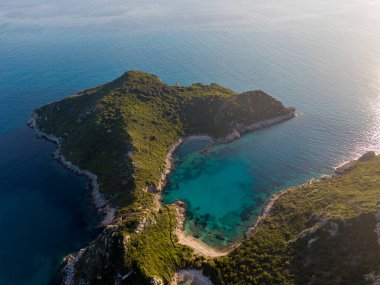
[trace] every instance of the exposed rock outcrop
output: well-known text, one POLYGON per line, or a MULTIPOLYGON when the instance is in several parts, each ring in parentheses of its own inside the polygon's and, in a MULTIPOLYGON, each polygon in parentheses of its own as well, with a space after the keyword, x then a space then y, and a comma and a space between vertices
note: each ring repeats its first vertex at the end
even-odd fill
POLYGON ((118 226, 114 225, 108 225, 98 237, 85 248, 80 250, 74 258, 64 267, 63 272, 64 277, 63 282, 64 285, 94 284, 114 284, 122 281, 132 273, 126 272, 118 262, 124 251, 123 236, 118 231, 118 226))
POLYGON ((108 201, 102 195, 99 190, 98 177, 94 174, 87 170, 82 169, 66 159, 60 152, 61 146, 63 139, 55 136, 52 134, 48 134, 39 129, 37 123, 38 116, 34 111, 31 118, 28 122, 27 125, 35 130, 35 135, 40 138, 43 138, 57 145, 57 149, 54 153, 54 158, 62 165, 67 169, 75 174, 83 176, 87 178, 89 182, 89 187, 91 191, 93 202, 98 211, 103 218, 101 224, 106 225, 112 223, 115 217, 116 209, 110 206, 108 201))

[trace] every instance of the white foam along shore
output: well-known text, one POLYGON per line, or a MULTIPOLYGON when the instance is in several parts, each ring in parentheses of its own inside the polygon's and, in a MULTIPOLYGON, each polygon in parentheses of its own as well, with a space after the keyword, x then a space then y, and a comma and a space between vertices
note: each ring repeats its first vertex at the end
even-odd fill
POLYGON ((249 125, 241 124, 235 124, 235 127, 233 131, 225 137, 223 138, 213 140, 217 143, 228 143, 233 141, 239 138, 244 134, 250 132, 258 130, 277 124, 287 121, 295 117, 295 109, 290 107, 291 111, 287 114, 283 115, 274 117, 269 119, 260 121, 249 125))
POLYGON ((62 271, 64 275, 62 282, 63 285, 69 285, 73 284, 75 272, 75 266, 80 258, 81 258, 86 249, 84 248, 83 248, 74 256, 68 257, 67 264, 64 266, 62 271))
MULTIPOLYGON (((261 214, 257 219, 254 225, 248 229, 245 233, 245 236, 246 238, 252 235, 258 226, 260 226, 265 219, 270 213, 271 209, 272 209, 274 204, 279 198, 295 188, 294 187, 292 188, 288 188, 283 190, 276 194, 272 195, 269 201, 265 206, 261 214)), ((304 184, 312 183, 312 180, 309 181, 304 184)))
POLYGON ((291 113, 279 116, 269 119, 260 121, 249 125, 241 124, 234 124, 234 129, 228 134, 224 137, 219 138, 215 138, 205 134, 192 135, 184 138, 182 141, 191 140, 210 140, 214 144, 223 144, 232 142, 238 139, 243 135, 247 133, 251 132, 265 128, 290 120, 296 116, 294 108, 291 108, 291 113))
POLYGON ((219 250, 205 243, 201 240, 192 236, 188 235, 183 231, 184 227, 186 207, 186 203, 178 200, 174 204, 176 211, 176 215, 177 223, 175 229, 175 233, 177 237, 180 244, 188 246, 192 248, 205 256, 211 257, 213 258, 227 255, 230 251, 230 248, 223 250, 219 250))
MULTIPOLYGON (((175 151, 184 141, 191 140, 209 140, 213 145, 228 143, 240 138, 243 134, 268 127, 291 119, 295 116, 295 112, 292 107, 292 111, 288 114, 257 122, 250 125, 242 125, 244 124, 237 125, 235 129, 228 135, 222 138, 214 138, 206 134, 191 135, 180 139, 170 148, 166 156, 164 170, 160 180, 156 189, 159 193, 164 188, 167 181, 167 177, 173 168, 173 155, 175 151)), ((178 223, 175 232, 179 240, 180 244, 186 245, 192 248, 202 254, 211 257, 223 256, 227 254, 232 250, 238 246, 239 242, 230 246, 224 250, 218 250, 206 244, 199 239, 188 235, 183 230, 183 226, 185 219, 185 212, 180 205, 176 205, 178 223)), ((162 199, 161 194, 158 199, 162 199)), ((162 205, 159 201, 158 205, 162 205)))
POLYGON ((78 175, 84 176, 88 179, 94 204, 102 218, 101 227, 112 223, 115 217, 116 209, 110 206, 108 201, 102 195, 99 190, 99 185, 97 176, 91 172, 87 170, 82 169, 66 159, 60 152, 61 145, 62 139, 51 134, 47 134, 39 129, 37 123, 38 116, 34 111, 31 118, 27 124, 29 127, 33 128, 37 137, 43 138, 47 140, 56 144, 57 148, 54 154, 54 158, 59 162, 66 168, 72 172, 78 175))
POLYGON ((281 197, 287 193, 300 187, 304 187, 323 180, 335 178, 339 177, 350 171, 355 168, 357 162, 363 161, 371 159, 377 155, 374 151, 369 151, 354 160, 348 161, 335 168, 334 173, 328 175, 324 175, 319 179, 313 178, 302 184, 298 186, 288 188, 281 191, 271 196, 269 201, 264 208, 261 214, 256 221, 256 223, 246 231, 245 236, 249 237, 255 230, 265 219, 269 215, 272 208, 275 202, 281 197))
POLYGON ((158 183, 157 190, 160 191, 164 188, 167 180, 167 177, 170 173, 173 167, 173 155, 175 150, 182 144, 183 140, 183 139, 180 138, 176 143, 172 145, 167 154, 165 160, 165 164, 163 172, 161 175, 160 180, 158 183))
MULTIPOLYGON (((189 246, 194 249, 199 253, 212 258, 226 255, 236 248, 241 244, 242 240, 235 242, 223 250, 218 250, 206 244, 200 240, 194 237, 186 235, 183 230, 183 226, 185 219, 185 202, 181 201, 176 201, 175 203, 178 222, 175 231, 180 242, 178 243, 189 246)), ((375 152, 368 152, 360 157, 359 159, 349 162, 342 166, 341 169, 336 169, 334 173, 330 175, 323 175, 320 180, 313 178, 298 186, 287 188, 271 196, 269 201, 264 208, 261 214, 257 219, 254 225, 247 230, 245 234, 245 238, 249 238, 253 234, 257 227, 261 225, 265 219, 270 213, 276 201, 284 195, 291 191, 323 180, 335 178, 340 176, 351 169, 352 164, 363 159, 368 159, 374 156, 375 152)), ((176 285, 178 281, 182 281, 184 275, 189 278, 197 276, 202 276, 204 277, 201 271, 193 270, 180 270, 173 278, 172 285, 176 285)), ((210 281, 205 277, 206 282, 210 281)))
POLYGON ((167 177, 172 170, 173 166, 173 155, 175 151, 184 141, 193 140, 209 140, 213 145, 220 144, 228 143, 233 141, 239 138, 244 134, 250 132, 268 127, 292 119, 295 115, 295 109, 291 108, 292 111, 288 114, 279 116, 269 119, 257 122, 250 125, 246 125, 240 124, 235 126, 237 127, 230 133, 224 137, 220 138, 214 138, 206 134, 200 134, 188 136, 180 139, 170 147, 165 159, 164 168, 159 181, 156 188, 155 186, 151 190, 160 192, 165 186, 167 181, 167 177))

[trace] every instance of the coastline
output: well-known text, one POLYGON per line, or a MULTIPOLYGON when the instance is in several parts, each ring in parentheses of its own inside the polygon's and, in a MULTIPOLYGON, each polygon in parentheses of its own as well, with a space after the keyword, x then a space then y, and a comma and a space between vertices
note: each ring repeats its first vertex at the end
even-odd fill
POLYGON ((234 129, 231 133, 226 136, 222 138, 217 138, 213 140, 218 144, 230 143, 241 137, 241 136, 245 134, 272 126, 277 124, 282 123, 296 117, 295 110, 294 108, 291 108, 291 112, 288 114, 283 115, 274 117, 266 120, 259 121, 255 123, 249 125, 241 124, 236 124, 234 129))
POLYGON ((223 137, 217 138, 211 136, 207 134, 199 134, 187 136, 182 139, 183 142, 189 140, 209 140, 215 144, 213 145, 225 144, 230 143, 238 139, 242 136, 246 134, 272 126, 278 124, 288 121, 297 116, 294 109, 292 107, 292 112, 288 114, 275 117, 270 119, 259 121, 250 125, 239 124, 235 125, 235 127, 230 133, 223 137))
MULTIPOLYGON (((176 208, 177 224, 175 231, 179 243, 190 247, 196 251, 196 252, 212 258, 224 256, 228 254, 239 246, 243 240, 250 237, 254 232, 258 226, 260 226, 265 219, 270 213, 276 201, 285 194, 300 187, 312 184, 322 180, 336 178, 353 169, 357 161, 367 160, 376 155, 374 152, 368 152, 357 159, 346 163, 336 168, 332 174, 323 176, 319 179, 313 178, 298 186, 287 188, 271 196, 271 197, 254 224, 246 230, 244 238, 233 243, 221 250, 208 245, 199 239, 189 235, 184 232, 183 227, 186 218, 185 215, 185 202, 179 200, 174 203, 176 208)), ((294 112, 290 115, 282 116, 261 122, 256 123, 244 128, 242 134, 236 131, 237 135, 231 136, 234 132, 221 139, 216 139, 204 134, 189 136, 182 139, 181 141, 195 139, 209 139, 217 145, 218 144, 229 143, 239 138, 243 134, 289 120, 295 116, 294 112)), ((172 156, 175 150, 181 143, 176 143, 174 149, 172 148, 167 157, 168 161, 170 161, 170 170, 172 167, 172 156)), ((170 171, 166 173, 165 178, 170 172, 170 171)))
POLYGON ((296 189, 296 188, 308 185, 320 181, 313 178, 298 186, 287 188, 271 196, 271 197, 268 202, 263 209, 261 214, 260 215, 256 220, 256 221, 253 226, 249 227, 245 233, 245 238, 249 238, 254 232, 258 226, 260 226, 265 219, 270 213, 272 208, 273 208, 275 202, 284 195, 291 191, 296 189))
POLYGON ((170 173, 172 171, 173 165, 173 156, 176 149, 183 143, 184 139, 181 138, 177 140, 177 142, 172 145, 167 154, 165 158, 165 164, 164 169, 161 175, 159 182, 158 181, 157 191, 162 191, 165 186, 167 181, 167 177, 170 173))
POLYGON ((62 284, 65 285, 70 285, 73 283, 75 272, 75 266, 80 258, 81 258, 86 249, 87 248, 82 248, 84 249, 80 249, 75 255, 70 255, 67 257, 66 258, 66 263, 63 267, 62 269, 63 277, 62 284))
POLYGON ((178 239, 179 244, 185 245, 190 247, 194 249, 195 251, 204 255, 212 258, 224 256, 228 254, 232 250, 219 250, 213 247, 208 245, 201 240, 194 237, 186 234, 183 229, 184 227, 184 223, 186 218, 185 213, 186 211, 185 206, 185 202, 179 200, 174 203, 176 212, 177 223, 175 229, 175 233, 178 239))
POLYGON ((102 216, 102 220, 99 226, 105 226, 112 223, 115 217, 116 209, 110 206, 108 201, 102 195, 99 190, 98 177, 93 173, 87 170, 82 169, 66 159, 60 152, 62 139, 51 134, 48 134, 39 129, 37 123, 38 116, 34 111, 31 118, 27 123, 27 125, 34 130, 36 137, 43 138, 57 145, 57 149, 54 153, 54 159, 58 161, 65 168, 75 174, 86 177, 89 183, 89 187, 91 191, 92 200, 98 212, 102 216))
POLYGON ((264 208, 261 215, 257 219, 254 225, 247 230, 245 234, 246 238, 253 234, 255 230, 265 219, 269 215, 272 208, 275 202, 281 197, 289 192, 298 188, 316 183, 324 180, 337 178, 355 169, 357 163, 361 161, 365 161, 371 159, 377 155, 374 151, 368 151, 362 155, 358 158, 347 162, 335 168, 333 173, 326 175, 321 176, 320 179, 313 178, 304 183, 300 185, 288 188, 281 191, 271 196, 269 201, 264 208))
MULTIPOLYGON (((38 128, 38 116, 34 111, 31 118, 28 122, 28 126, 34 130, 36 136, 47 140, 57 145, 57 149, 54 153, 54 158, 63 166, 72 172, 79 175, 86 177, 89 183, 93 202, 99 213, 103 219, 101 225, 105 226, 114 222, 116 209, 111 207, 108 202, 99 191, 98 177, 93 173, 87 170, 82 169, 66 159, 60 152, 62 142, 62 138, 44 132, 38 128)), ((152 209, 158 211, 162 206, 162 195, 161 190, 164 188, 167 181, 167 177, 173 169, 173 156, 175 151, 185 140, 208 139, 213 145, 232 142, 245 133, 266 127, 289 120, 295 116, 294 112, 285 116, 280 116, 269 120, 261 121, 249 126, 244 127, 240 126, 239 131, 235 129, 232 133, 228 134, 226 137, 217 139, 207 135, 193 135, 178 139, 169 149, 166 155, 164 166, 160 179, 156 185, 149 186, 147 190, 153 190, 157 197, 155 207, 152 209)), ((178 222, 175 229, 175 235, 177 236, 179 243, 193 248, 195 251, 208 257, 218 257, 227 255, 232 250, 241 243, 234 244, 226 250, 219 250, 210 246, 198 239, 186 234, 183 230, 183 224, 185 220, 185 210, 181 211, 178 212, 178 222)), ((81 258, 85 249, 82 249, 69 259, 63 270, 64 275, 63 280, 63 284, 71 284, 73 279, 74 274, 77 261, 81 258)))
MULTIPOLYGON (((238 139, 244 134, 265 128, 277 124, 290 120, 296 116, 294 107, 292 108, 292 112, 288 114, 257 122, 250 125, 240 125, 224 137, 220 138, 214 138, 206 134, 200 134, 187 136, 178 140, 169 150, 166 156, 164 169, 157 187, 155 187, 157 194, 156 207, 159 209, 162 205, 162 195, 161 191, 165 186, 167 181, 167 177, 173 169, 173 155, 176 149, 184 142, 190 140, 200 140, 207 139, 211 141, 214 145, 230 143, 238 139)), ((175 203, 177 220, 177 225, 175 229, 175 233, 180 244, 191 247, 195 251, 211 258, 225 256, 241 244, 241 241, 237 241, 226 247, 225 250, 219 250, 208 245, 199 239, 189 235, 184 232, 183 227, 186 218, 185 215, 185 204, 182 200, 175 203)), ((258 220, 262 217, 260 216, 258 220)))

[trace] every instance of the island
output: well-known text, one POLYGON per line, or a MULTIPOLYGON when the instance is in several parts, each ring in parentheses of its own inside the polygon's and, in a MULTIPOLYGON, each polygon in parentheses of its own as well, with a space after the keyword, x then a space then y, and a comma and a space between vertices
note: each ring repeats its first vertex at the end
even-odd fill
POLYGON ((378 262, 380 255, 380 158, 373 153, 368 153, 361 158, 341 168, 331 177, 286 190, 274 196, 255 225, 247 231, 245 240, 222 252, 192 247, 181 234, 184 206, 180 201, 172 205, 162 205, 160 192, 171 169, 173 152, 185 138, 198 135, 207 135, 217 143, 229 143, 245 133, 289 120, 295 116, 295 108, 287 108, 279 101, 262 91, 236 92, 216 84, 205 85, 198 83, 187 86, 169 86, 154 75, 137 71, 128 71, 114 81, 83 91, 59 101, 34 110, 29 125, 35 129, 37 135, 58 144, 55 158, 70 170, 88 178, 94 203, 102 217, 103 232, 85 248, 67 258, 63 271, 63 284, 176 284, 179 276, 186 276, 207 284, 372 284, 380 280, 380 266, 378 262))

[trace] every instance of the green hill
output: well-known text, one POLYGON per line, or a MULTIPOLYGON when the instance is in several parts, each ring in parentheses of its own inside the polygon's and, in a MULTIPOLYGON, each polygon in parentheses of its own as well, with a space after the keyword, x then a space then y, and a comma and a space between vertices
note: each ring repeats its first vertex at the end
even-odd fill
POLYGON ((136 202, 148 206, 152 200, 151 195, 141 190, 151 185, 157 185, 163 172, 165 158, 170 147, 181 137, 196 134, 207 134, 214 137, 223 137, 232 132, 237 124, 248 124, 282 115, 293 117, 294 110, 285 108, 278 100, 260 91, 238 94, 231 90, 215 84, 208 85, 196 84, 186 87, 173 87, 161 82, 157 76, 137 71, 129 71, 117 79, 107 84, 93 88, 35 110, 38 128, 44 132, 63 138, 61 152, 69 161, 98 175, 101 192, 119 209, 136 202), (228 119, 225 114, 224 109, 228 110, 228 119))
POLYGON ((176 270, 183 268, 193 268, 202 269, 217 284, 378 284, 380 279, 380 157, 372 153, 368 153, 360 159, 338 169, 336 177, 292 188, 277 196, 272 206, 250 235, 236 248, 226 256, 212 259, 198 254, 191 249, 179 244, 174 229, 177 224, 174 206, 159 206, 157 189, 162 178, 168 151, 182 137, 194 134, 207 134, 216 138, 227 137, 268 125, 257 122, 276 123, 293 117, 294 110, 283 106, 280 102, 260 90, 240 94, 215 84, 208 85, 196 84, 185 87, 168 86, 160 81, 157 76, 131 70, 114 81, 85 91, 35 110, 34 115, 37 127, 43 132, 60 138, 60 151, 69 161, 96 174, 100 185, 100 192, 117 211, 115 218, 93 242, 74 256, 65 268, 64 284, 168 284, 176 270))
POLYGON ((380 156, 375 157, 374 153, 369 153, 360 160, 349 164, 344 171, 338 171, 344 175, 338 177, 308 184, 289 190, 277 199, 269 214, 246 241, 228 256, 214 260, 206 265, 207 272, 213 276, 214 284, 358 284, 379 284, 380 275, 380 156))
POLYGON ((266 120, 278 118, 266 125, 290 119, 294 116, 294 109, 284 107, 282 103, 261 91, 253 91, 240 94, 216 84, 204 85, 199 83, 188 86, 170 86, 160 81, 157 76, 137 71, 129 71, 114 81, 79 93, 35 110, 34 117, 37 128, 46 134, 60 138, 60 152, 68 161, 97 175, 100 193, 109 201, 109 206, 116 208, 117 212, 112 225, 107 226, 103 233, 84 250, 77 254, 65 269, 65 284, 114 284, 116 279, 121 284, 148 284, 154 280, 168 283, 177 268, 200 267, 206 259, 194 253, 190 248, 179 245, 173 232, 176 222, 173 206, 158 207, 159 196, 157 192, 165 167, 165 160, 168 152, 180 138, 196 134, 207 134, 221 140, 225 137, 235 138, 229 134, 248 132, 250 125, 266 120))

